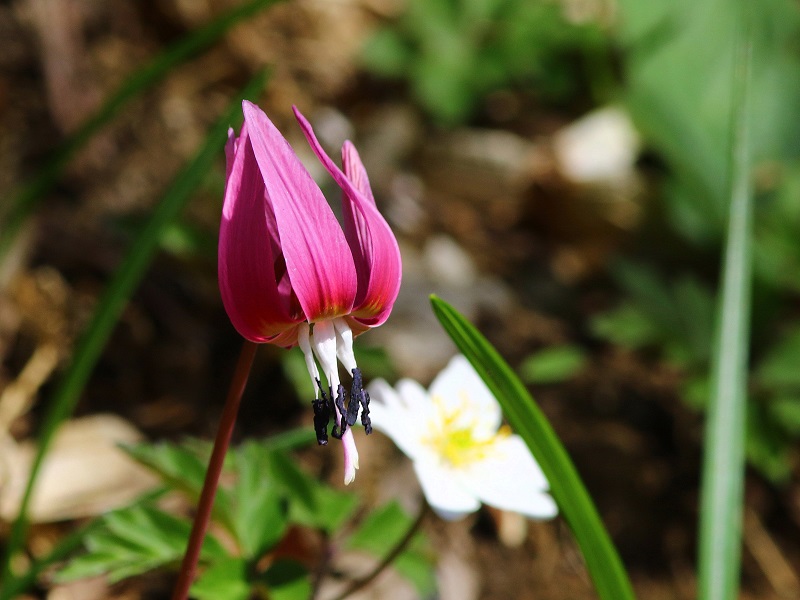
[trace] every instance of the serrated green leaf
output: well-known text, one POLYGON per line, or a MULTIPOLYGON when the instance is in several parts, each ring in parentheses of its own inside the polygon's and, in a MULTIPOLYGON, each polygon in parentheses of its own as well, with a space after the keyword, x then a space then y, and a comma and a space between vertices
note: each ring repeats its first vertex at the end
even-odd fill
POLYGON ((290 501, 289 512, 291 522, 322 529, 329 532, 336 530, 356 508, 358 500, 354 494, 338 491, 317 481, 297 467, 294 461, 283 452, 271 452, 271 474, 286 492, 290 501))
MULTIPOLYGON (((84 541, 88 552, 75 558, 58 574, 58 579, 64 581, 105 573, 112 583, 136 575, 179 561, 184 553, 191 526, 188 520, 181 519, 152 506, 137 505, 109 513, 102 518, 100 526, 90 532, 84 541)), ((207 535, 201 555, 206 560, 219 560, 227 556, 226 551, 214 536, 207 535)))
POLYGON ((581 347, 570 345, 563 345, 544 349, 527 357, 520 366, 519 370, 521 378, 528 383, 544 384, 561 382, 574 377, 586 364, 586 355, 581 347))
POLYGON ((340 491, 328 486, 324 486, 317 489, 317 496, 319 504, 319 514, 315 517, 316 525, 327 532, 334 532, 338 530, 347 519, 351 517, 358 505, 358 497, 353 493, 340 491))
POLYGON ((773 420, 780 425, 780 427, 794 437, 800 437, 800 395, 798 396, 781 396, 776 398, 769 402, 768 409, 773 420))
POLYGON ((242 558, 229 557, 222 560, 216 561, 201 573, 192 586, 190 595, 198 600, 249 600, 251 593, 251 584, 248 579, 248 566, 246 561, 242 558))
MULTIPOLYGON (((199 498, 204 483, 208 460, 212 446, 207 442, 190 438, 179 444, 160 443, 156 444, 145 443, 122 447, 130 456, 159 475, 165 483, 176 489, 185 493, 193 502, 199 498)), ((213 515, 225 524, 228 529, 234 529, 231 521, 233 514, 229 493, 225 488, 218 488, 213 507, 213 515)))
POLYGON ((261 578, 269 588, 269 596, 271 600, 306 600, 312 596, 313 588, 306 568, 299 563, 289 560, 278 560, 270 566, 261 578))
POLYGON ((232 517, 237 538, 246 558, 255 559, 278 543, 283 536, 288 525, 288 506, 289 502, 275 480, 270 475, 270 460, 262 445, 254 443, 248 443, 236 451, 236 465, 237 480, 231 495, 235 505, 232 517))
POLYGON ((276 482, 286 490, 295 503, 300 505, 305 509, 312 512, 318 509, 318 502, 315 491, 319 484, 302 471, 288 455, 279 451, 275 451, 268 454, 269 472, 276 482))
POLYGON ((768 388, 779 390, 800 390, 800 327, 796 327, 785 336, 779 343, 772 347, 760 362, 756 370, 755 375, 760 384, 768 388))
POLYGON ((207 457, 202 457, 196 452, 175 444, 163 443, 154 444, 146 443, 124 446, 124 450, 139 463, 153 470, 167 483, 179 489, 187 492, 194 497, 198 496, 202 488, 205 476, 207 457))
POLYGON ((374 510, 360 523, 358 527, 350 536, 345 545, 349 550, 362 550, 379 555, 388 551, 405 535, 413 520, 400 506, 396 501, 391 501, 386 504, 374 510))
POLYGON ((514 372, 482 334, 451 306, 433 295, 431 301, 435 314, 452 340, 470 362, 495 396, 514 431, 522 437, 541 467, 551 486, 552 494, 575 536, 599 595, 603 600, 633 600, 634 594, 626 572, 591 499, 567 453, 545 416, 514 372))

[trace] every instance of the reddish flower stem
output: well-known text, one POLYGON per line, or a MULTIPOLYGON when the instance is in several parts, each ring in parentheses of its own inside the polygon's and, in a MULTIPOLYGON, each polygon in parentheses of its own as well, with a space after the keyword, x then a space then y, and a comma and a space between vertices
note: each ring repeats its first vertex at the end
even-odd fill
POLYGON ((257 347, 255 343, 245 340, 239 357, 220 420, 218 429, 187 547, 171 600, 186 600, 191 585, 195 577, 201 549, 209 523, 215 496, 221 472, 236 420, 242 394, 245 388, 257 347))

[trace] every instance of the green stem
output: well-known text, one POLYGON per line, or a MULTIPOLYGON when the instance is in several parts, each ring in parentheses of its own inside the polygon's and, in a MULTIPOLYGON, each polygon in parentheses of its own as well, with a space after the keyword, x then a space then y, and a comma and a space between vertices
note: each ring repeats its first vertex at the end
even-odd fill
POLYGON ((171 600, 185 600, 188 596, 189 590, 196 574, 199 557, 210 520, 214 500, 223 466, 236 420, 242 394, 245 388, 257 347, 253 342, 245 340, 235 371, 222 413, 216 437, 187 548, 171 600))

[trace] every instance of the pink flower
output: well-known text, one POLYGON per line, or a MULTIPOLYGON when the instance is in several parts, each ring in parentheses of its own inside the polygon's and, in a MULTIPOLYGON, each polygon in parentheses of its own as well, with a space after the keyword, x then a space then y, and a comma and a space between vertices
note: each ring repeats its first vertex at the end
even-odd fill
POLYGON ((227 177, 219 243, 218 268, 222 300, 233 325, 244 338, 257 343, 270 343, 289 348, 299 344, 317 391, 313 403, 318 442, 326 445, 328 420, 334 418, 333 436, 343 440, 345 459, 345 484, 353 481, 359 460, 351 430, 361 408, 361 419, 368 434, 371 430, 368 403, 352 348, 353 337, 387 320, 398 293, 401 277, 401 261, 397 241, 385 220, 377 210, 365 169, 354 146, 347 140, 342 149, 344 172, 324 153, 309 123, 295 107, 294 112, 313 151, 342 190, 343 229, 320 190, 289 145, 263 111, 249 101, 243 101, 244 123, 237 139, 231 129, 226 147, 227 177), (349 404, 338 374, 337 357, 353 378, 349 404), (330 383, 327 392, 321 388, 317 360, 330 383))

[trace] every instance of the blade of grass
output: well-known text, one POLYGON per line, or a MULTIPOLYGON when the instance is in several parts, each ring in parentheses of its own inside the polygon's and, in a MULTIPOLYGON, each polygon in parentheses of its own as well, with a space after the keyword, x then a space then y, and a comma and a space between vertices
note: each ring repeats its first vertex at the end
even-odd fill
POLYGON ((745 419, 747 395, 748 355, 750 329, 752 196, 750 173, 751 159, 748 120, 750 109, 750 84, 752 61, 749 18, 744 23, 739 35, 734 77, 731 135, 730 201, 727 240, 724 257, 717 337, 715 341, 711 396, 705 430, 705 450, 702 475, 699 539, 699 598, 706 600, 734 600, 738 594, 740 569, 745 457, 745 419))
POLYGON ((207 25, 189 34, 164 51, 151 62, 129 75, 125 81, 79 129, 65 140, 53 153, 31 181, 23 186, 9 199, 0 203, 0 224, 2 231, 0 238, 0 260, 4 257, 25 221, 41 199, 53 186, 72 157, 133 98, 155 84, 175 67, 198 53, 215 42, 233 26, 277 1, 273 0, 253 0, 227 12, 207 25))
POLYGON ((551 426, 518 377, 481 333, 450 305, 433 295, 431 301, 435 314, 452 340, 475 368, 499 402, 512 428, 523 438, 548 479, 554 498, 571 529, 582 551, 588 570, 600 597, 604 600, 632 600, 634 596, 627 574, 590 497, 565 449, 551 426))
POLYGON ((10 560, 24 543, 28 525, 27 514, 37 475, 56 429, 73 411, 78 398, 107 341, 128 299, 142 278, 157 250, 160 237, 175 220, 207 172, 217 159, 225 140, 228 126, 239 118, 241 97, 254 99, 263 88, 266 80, 266 72, 261 72, 236 96, 217 123, 211 129, 203 145, 194 158, 175 179, 151 217, 132 245, 123 262, 115 273, 98 304, 90 323, 78 342, 71 362, 59 383, 50 402, 40 430, 37 450, 18 515, 12 526, 2 564, 2 583, 11 579, 10 560))

